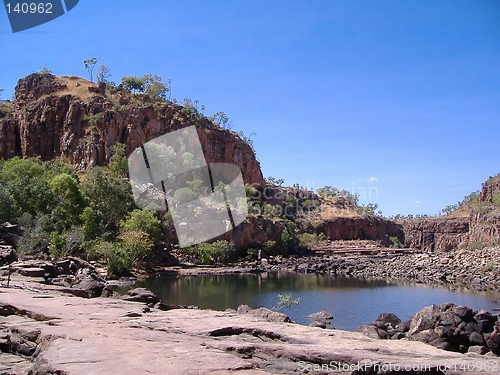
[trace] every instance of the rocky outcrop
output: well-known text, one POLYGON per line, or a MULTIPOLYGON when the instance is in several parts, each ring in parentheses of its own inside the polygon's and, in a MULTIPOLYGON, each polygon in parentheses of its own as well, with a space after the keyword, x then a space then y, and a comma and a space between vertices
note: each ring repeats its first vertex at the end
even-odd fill
POLYGON ((11 103, 12 111, 8 113, 4 110, 0 116, 0 158, 9 158, 17 155, 25 157, 37 156, 45 160, 59 158, 75 165, 79 171, 109 162, 114 145, 119 142, 126 144, 128 153, 150 140, 166 133, 191 125, 196 125, 207 163, 222 162, 236 164, 242 171, 245 183, 264 184, 260 166, 250 145, 242 140, 237 134, 214 125, 205 118, 190 116, 182 106, 167 102, 147 103, 141 98, 125 93, 106 94, 104 89, 76 77, 67 77, 59 78, 49 74, 35 73, 20 80, 15 91, 15 101, 11 103), (85 96, 77 91, 88 85, 85 96))
POLYGON ((440 217, 438 218, 431 218, 411 220, 406 221, 403 225, 407 247, 428 251, 447 251, 460 248, 465 248, 469 241, 470 218, 466 217, 440 217))
MULTIPOLYGON (((486 369, 491 363, 492 357, 469 356, 440 350, 421 342, 396 340, 377 340, 357 333, 338 330, 327 330, 276 321, 270 321, 249 313, 178 309, 162 311, 134 302, 105 298, 85 299, 70 297, 61 293, 57 287, 42 287, 25 280, 13 280, 17 284, 25 284, 25 289, 2 288, 0 295, 0 371, 10 374, 65 374, 69 375, 88 374, 201 374, 262 374, 331 373, 341 372, 359 374, 410 374, 418 375, 443 374, 451 367, 454 374, 465 374, 470 367, 486 369)), ((490 369, 484 375, 496 373, 490 369)))
POLYGON ((404 244, 404 235, 403 228, 398 224, 380 217, 372 216, 358 216, 356 217, 338 217, 327 220, 320 224, 317 230, 320 233, 324 233, 327 240, 367 240, 380 241, 387 245, 390 245, 389 237, 396 237, 404 244))
POLYGON ((500 356, 500 323, 499 316, 490 313, 486 311, 479 311, 473 310, 464 306, 457 306, 453 304, 444 304, 440 305, 434 305, 426 307, 417 313, 411 322, 410 329, 407 335, 409 340, 423 341, 437 347, 447 350, 463 352, 470 351, 477 353, 484 354, 490 352, 500 356))
POLYGON ((490 353, 496 356, 500 355, 500 316, 483 310, 479 311, 471 309, 465 306, 458 306, 447 302, 446 304, 428 306, 419 311, 410 321, 403 322, 394 313, 382 314, 373 322, 367 325, 360 326, 357 331, 374 338, 385 339, 406 339, 412 341, 421 341, 442 349, 464 353, 468 352, 482 355, 490 353))
POLYGON ((479 201, 473 201, 466 203, 456 212, 449 216, 406 220, 403 225, 407 246, 426 251, 447 251, 458 248, 473 247, 481 247, 500 244, 500 175, 488 179, 482 186, 479 196, 479 201))
POLYGON ((480 192, 480 201, 482 202, 493 203, 495 199, 495 198, 500 196, 500 176, 495 176, 497 177, 490 177, 482 186, 482 188, 480 192))

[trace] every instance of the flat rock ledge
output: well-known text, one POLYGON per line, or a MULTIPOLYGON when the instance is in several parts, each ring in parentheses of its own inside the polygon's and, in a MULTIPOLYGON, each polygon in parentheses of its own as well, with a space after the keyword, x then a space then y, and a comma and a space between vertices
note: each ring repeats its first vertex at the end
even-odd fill
POLYGON ((357 374, 499 374, 500 359, 471 353, 463 354, 443 351, 421 342, 373 339, 359 333, 308 327, 280 321, 270 321, 259 315, 229 311, 182 309, 162 310, 148 307, 144 304, 116 298, 84 299, 65 293, 57 286, 45 285, 17 276, 11 282, 11 288, 0 287, 0 374, 124 374, 184 374, 188 375, 217 374, 321 374, 334 373, 357 374))

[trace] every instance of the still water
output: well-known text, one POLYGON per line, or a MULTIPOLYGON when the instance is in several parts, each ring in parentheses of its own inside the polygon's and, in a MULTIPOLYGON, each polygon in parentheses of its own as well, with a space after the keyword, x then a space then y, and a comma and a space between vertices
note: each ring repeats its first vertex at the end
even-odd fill
POLYGON ((500 303, 493 301, 500 297, 500 293, 481 293, 466 291, 453 291, 442 287, 396 284, 383 281, 373 281, 320 274, 302 274, 290 272, 271 273, 228 275, 213 275, 170 277, 164 277, 138 282, 136 286, 148 288, 167 304, 197 305, 201 308, 221 310, 228 308, 236 308, 241 304, 246 304, 252 307, 276 308, 278 301, 277 294, 290 294, 296 298, 300 298, 300 304, 280 310, 286 314, 294 321, 301 324, 310 324, 307 315, 322 310, 330 311, 334 317, 332 324, 337 329, 354 330, 361 324, 372 322, 381 312, 393 312, 405 321, 424 306, 449 302, 468 306, 478 310, 483 309, 490 311, 500 308, 500 303))

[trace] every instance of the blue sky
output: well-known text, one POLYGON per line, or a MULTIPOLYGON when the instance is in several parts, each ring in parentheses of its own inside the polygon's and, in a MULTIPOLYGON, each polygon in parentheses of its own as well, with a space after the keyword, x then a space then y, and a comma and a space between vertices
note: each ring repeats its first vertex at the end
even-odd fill
POLYGON ((223 110, 233 120, 234 129, 252 136, 264 174, 314 188, 331 185, 352 190, 366 196, 362 203, 375 202, 385 214, 435 214, 446 205, 455 203, 479 187, 490 176, 500 172, 500 0, 468 0, 372 1, 344 0, 280 1, 249 0, 243 1, 81 0, 79 5, 62 17, 33 29, 12 34, 4 8, 0 10, 0 46, 3 58, 0 64, 0 88, 4 88, 3 99, 11 97, 17 79, 46 66, 59 75, 87 75, 82 65, 85 58, 93 57, 112 68, 112 80, 119 82, 121 76, 153 73, 172 80, 172 96, 180 100, 187 96, 207 106, 206 115, 223 110))

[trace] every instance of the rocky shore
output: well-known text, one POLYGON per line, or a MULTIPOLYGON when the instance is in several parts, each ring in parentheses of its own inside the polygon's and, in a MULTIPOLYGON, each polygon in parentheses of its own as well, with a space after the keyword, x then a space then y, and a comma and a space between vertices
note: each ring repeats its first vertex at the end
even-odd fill
POLYGON ((265 309, 252 310, 244 307, 237 311, 217 311, 167 307, 146 291, 138 289, 125 298, 80 298, 59 286, 45 284, 43 278, 28 278, 14 273, 7 288, 4 281, 0 290, 0 374, 7 374, 191 374, 325 374, 335 372, 349 374, 497 374, 499 364, 498 358, 471 353, 463 354, 444 351, 420 342, 401 340, 380 340, 358 333, 309 327, 288 323, 284 315, 265 309))
POLYGON ((363 278, 402 281, 406 281, 436 285, 445 284, 450 286, 471 289, 478 291, 498 291, 500 287, 500 247, 477 250, 456 250, 443 253, 429 253, 411 250, 389 251, 380 251, 375 254, 339 254, 334 252, 320 256, 294 257, 271 257, 251 262, 242 262, 230 267, 197 267, 193 268, 177 267, 171 267, 163 269, 158 273, 183 274, 256 272, 263 271, 289 271, 311 273, 326 273, 363 278))

